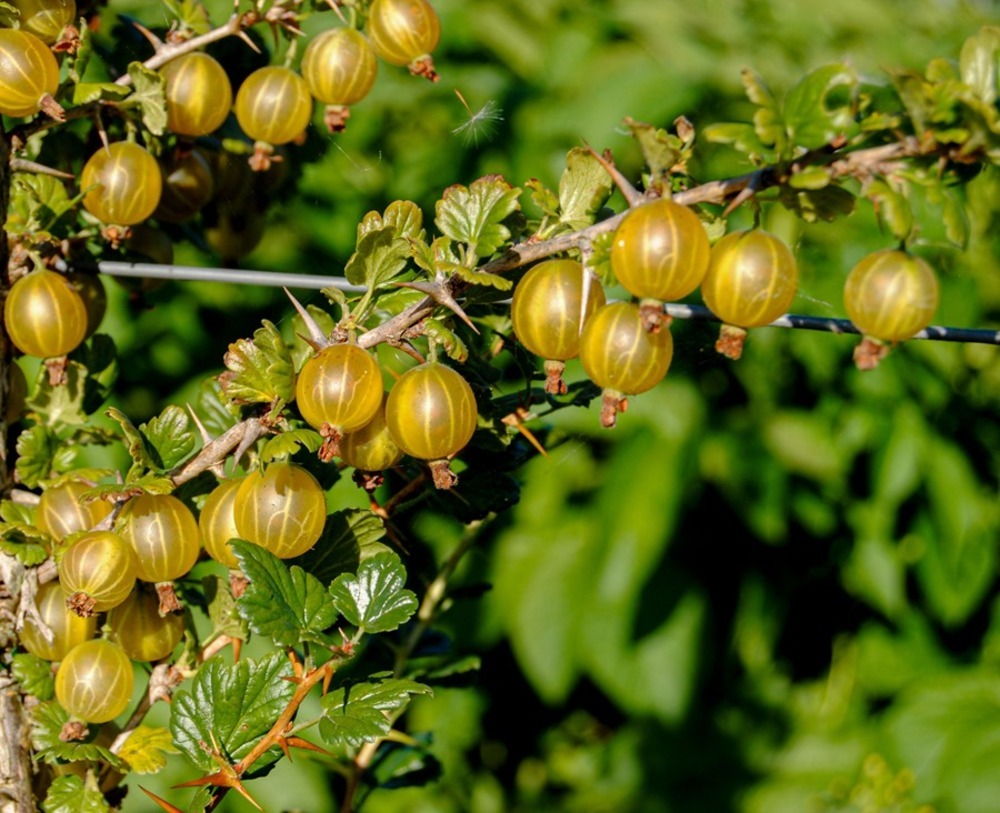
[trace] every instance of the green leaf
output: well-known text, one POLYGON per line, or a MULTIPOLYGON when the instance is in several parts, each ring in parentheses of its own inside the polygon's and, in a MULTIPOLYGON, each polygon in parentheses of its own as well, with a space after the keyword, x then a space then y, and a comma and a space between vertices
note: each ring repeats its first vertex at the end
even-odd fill
POLYGON ((274 324, 264 319, 261 328, 256 330, 252 340, 242 339, 230 345, 223 361, 228 370, 219 377, 223 393, 231 402, 243 404, 281 402, 288 403, 293 399, 295 378, 290 351, 274 324))
POLYGON ((42 805, 43 813, 108 813, 111 809, 102 793, 92 778, 86 782, 81 777, 73 775, 64 775, 56 778, 49 787, 42 805))
POLYGON ((16 557, 24 565, 30 567, 41 564, 48 557, 50 541, 48 536, 29 523, 10 523, 0 527, 0 552, 16 557))
MULTIPOLYGON (((296 686, 286 678, 292 677, 291 665, 283 652, 275 652, 261 659, 244 658, 239 663, 230 665, 217 656, 202 665, 190 689, 176 692, 171 709, 170 727, 174 743, 199 770, 213 772, 219 769, 219 764, 204 746, 218 750, 217 755, 232 764, 248 754, 268 732, 276 719, 287 706, 296 686)), ((282 756, 280 749, 276 747, 265 752, 246 775, 259 775, 282 756)))
POLYGON ((329 629, 337 619, 337 612, 321 582, 297 565, 288 566, 278 558, 262 547, 239 539, 231 545, 244 573, 250 582, 245 591, 238 601, 238 609, 254 632, 271 637, 277 645, 296 645, 303 641, 324 641, 323 631, 329 629))
POLYGON ((450 276, 455 276, 472 285, 492 287, 500 291, 509 291, 513 286, 513 280, 496 274, 464 267, 460 263, 441 268, 450 276))
POLYGON ((140 774, 155 774, 164 768, 167 763, 166 755, 180 753, 173 743, 170 731, 165 728, 141 725, 133 730, 118 751, 118 756, 127 763, 131 771, 140 774))
POLYGON ((505 219, 519 209, 518 199, 521 189, 512 186, 499 175, 489 175, 476 180, 469 187, 454 185, 448 188, 435 207, 436 223, 441 233, 457 242, 467 244, 474 255, 482 258, 492 256, 511 236, 511 231, 502 223, 505 219))
POLYGON ((403 271, 412 252, 411 241, 423 242, 425 235, 422 211, 411 201, 395 201, 388 206, 383 215, 373 211, 368 213, 358 226, 357 248, 345 267, 345 275, 349 282, 365 286, 372 290, 386 283, 403 271))
POLYGON ((30 736, 33 748, 42 759, 51 764, 62 762, 103 761, 120 770, 126 767, 124 761, 104 747, 93 742, 99 732, 99 727, 95 726, 90 727, 88 741, 65 742, 60 737, 61 731, 70 718, 68 712, 53 699, 39 704, 31 710, 32 727, 30 736))
MULTIPOLYGON (((625 123, 631 134, 639 143, 646 165, 649 169, 652 176, 656 178, 666 175, 670 169, 681 161, 683 155, 681 142, 678 137, 670 134, 665 130, 643 122, 639 122, 627 117, 625 123)), ((609 179, 609 195, 611 191, 609 179)))
POLYGON ((750 101, 758 106, 753 117, 754 131, 760 143, 774 149, 780 154, 785 150, 785 127, 776 101, 764 82, 756 73, 748 69, 744 69, 741 73, 741 77, 745 90, 750 101))
POLYGON ((86 372, 83 391, 82 410, 87 415, 92 415, 102 406, 111 394, 113 388, 117 381, 119 371, 117 350, 113 340, 105 334, 95 334, 72 352, 69 356, 70 362, 82 365, 86 372))
POLYGON ((843 188, 832 184, 817 190, 797 190, 784 186, 779 188, 779 199, 781 204, 807 222, 830 221, 849 215, 853 212, 856 202, 855 196, 843 188))
POLYGON ((424 333, 441 347, 450 358, 460 363, 464 363, 468 358, 468 347, 462 339, 450 328, 441 321, 434 318, 427 318, 424 323, 424 333))
POLYGON ((164 134, 167 124, 167 110, 165 90, 165 79, 158 71, 149 69, 140 62, 135 61, 129 64, 128 72, 133 81, 134 92, 129 98, 130 103, 136 104, 140 107, 143 124, 153 134, 159 136, 164 134))
POLYGON ((783 115, 789 139, 792 144, 810 149, 817 149, 832 142, 835 138, 848 134, 854 125, 852 102, 853 91, 857 83, 857 78, 853 70, 845 64, 830 64, 810 72, 793 87, 784 100, 783 115))
POLYGON ((531 192, 530 198, 533 205, 539 209, 547 218, 558 219, 560 216, 560 210, 559 197, 552 191, 547 188, 537 178, 531 178, 524 184, 531 192))
POLYGON ((120 425, 123 434, 126 448, 136 467, 147 469, 157 468, 155 459, 144 435, 131 421, 125 414, 115 407, 109 407, 106 412, 107 416, 120 425))
POLYGON ((770 151, 759 138, 755 128, 752 124, 733 122, 706 125, 702 130, 703 137, 710 142, 728 144, 740 152, 752 157, 762 156, 770 151))
POLYGON ((385 536, 385 528, 382 520, 367 509, 345 509, 328 515, 322 536, 311 550, 291 561, 326 585, 343 573, 354 574, 360 564, 362 548, 376 543, 385 536))
POLYGON ((1000 57, 1000 26, 985 26, 966 40, 962 47, 959 62, 962 81, 968 86, 982 103, 989 106, 994 105, 997 99, 998 83, 998 57, 1000 57))
POLYGON ((417 608, 416 595, 404 588, 406 572, 399 558, 395 553, 380 553, 363 562, 355 575, 343 574, 335 579, 329 589, 335 608, 351 624, 367 632, 374 633, 394 630, 407 621, 417 608))
POLYGON ((54 467, 54 460, 60 444, 56 435, 43 424, 35 424, 19 434, 16 444, 17 458, 15 466, 19 482, 27 488, 36 488, 42 480, 48 478, 54 467))
POLYGON ((293 455, 303 448, 314 454, 322 444, 322 437, 314 430, 302 428, 283 432, 268 439, 261 450, 261 460, 265 463, 280 459, 285 459, 293 455))
POLYGON ((23 691, 34 696, 43 701, 50 700, 54 693, 54 677, 51 663, 36 656, 28 653, 20 653, 13 656, 11 666, 11 672, 23 691))
POLYGON ((209 618, 212 623, 212 629, 208 638, 212 639, 225 635, 245 641, 248 636, 248 625, 239 613, 237 600, 233 596, 229 586, 228 580, 218 576, 213 575, 202 578, 202 585, 207 605, 209 618))
POLYGON ((69 77, 75 83, 79 83, 86 71, 87 66, 93 53, 93 35, 88 26, 82 26, 79 30, 79 42, 75 54, 66 53, 64 63, 67 67, 69 77))
POLYGON ((806 168, 791 175, 789 182, 790 186, 797 189, 807 189, 812 190, 821 189, 830 184, 831 178, 828 171, 822 167, 814 166, 806 168))
POLYGON ((84 426, 87 421, 87 415, 83 407, 86 385, 87 369, 79 363, 69 359, 65 371, 65 380, 58 384, 53 384, 47 375, 39 376, 34 392, 28 402, 29 409, 38 413, 45 419, 45 423, 54 428, 84 426))
POLYGON ((900 241, 906 240, 912 231, 913 221, 913 215, 911 206, 903 194, 892 187, 885 180, 877 179, 867 183, 864 187, 864 195, 873 202, 881 219, 888 227, 893 235, 900 241))
POLYGON ((212 27, 207 8, 200 0, 182 0, 178 3, 173 0, 164 0, 165 4, 172 14, 177 17, 183 27, 190 29, 194 34, 201 35, 207 33, 212 27))
POLYGON ((560 180, 559 193, 560 220, 576 231, 594 223, 598 212, 606 204, 614 189, 612 178, 591 151, 577 146, 567 153, 566 167, 560 180))
POLYGON ((152 418, 145 424, 141 425, 139 429, 146 442, 146 448, 151 452, 157 468, 163 471, 172 469, 188 457, 195 447, 195 436, 190 426, 190 420, 187 412, 179 406, 169 405, 161 414, 152 418))
POLYGON ((59 218, 76 205, 76 201, 70 197, 63 182, 53 176, 31 173, 14 173, 11 180, 11 196, 9 213, 18 215, 18 218, 8 218, 7 230, 17 233, 27 233, 51 230, 59 218))
POLYGON ((331 691, 322 698, 323 717, 320 723, 320 734, 327 743, 335 746, 356 748, 367 742, 373 741, 388 734, 391 728, 390 719, 386 715, 404 708, 409 702, 412 695, 427 695, 433 693, 429 686, 410 680, 388 678, 356 683, 331 691))
POLYGON ((130 88, 111 82, 80 82, 73 85, 72 101, 73 107, 99 101, 119 102, 128 97, 131 92, 130 88))

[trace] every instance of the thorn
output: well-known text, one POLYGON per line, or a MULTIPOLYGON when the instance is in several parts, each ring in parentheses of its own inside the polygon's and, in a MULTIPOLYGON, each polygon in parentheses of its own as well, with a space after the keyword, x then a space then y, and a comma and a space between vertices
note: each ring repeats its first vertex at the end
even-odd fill
POLYGON ((163 41, 143 25, 137 21, 131 20, 131 24, 147 39, 153 47, 155 52, 158 53, 165 47, 163 41))
POLYGON ((465 312, 452 295, 443 282, 396 282, 395 286, 410 288, 424 293, 438 304, 447 308, 457 315, 464 323, 478 335, 479 331, 471 321, 465 312))
POLYGON ((614 164, 609 150, 602 155, 584 141, 584 146, 601 165, 609 175, 622 193, 630 207, 640 204, 643 200, 643 196, 621 173, 614 164))
MULTIPOLYGON (((213 439, 189 403, 187 409, 201 436, 204 445, 211 443, 213 439)), ((226 478, 222 462, 219 461, 208 468, 212 473, 221 480, 226 478)))
POLYGON ((323 695, 327 694, 334 672, 334 670, 327 664, 323 666, 325 672, 322 683, 322 693, 323 695))
POLYGON ((319 326, 313 317, 287 288, 283 289, 297 311, 302 318, 309 332, 311 339, 310 344, 315 347, 323 348, 329 345, 329 342, 319 326))
POLYGON ((230 768, 228 772, 222 771, 172 786, 175 789, 208 786, 221 787, 237 791, 256 809, 263 812, 263 808, 257 803, 244 787, 239 777, 230 768))
POLYGON ((751 199, 760 188, 760 182, 761 176, 759 172, 755 172, 748 183, 733 199, 727 206, 723 213, 723 217, 728 217, 729 214, 741 205, 751 199))
POLYGON ((287 748, 292 747, 314 752, 332 757, 332 753, 313 743, 297 736, 291 737, 283 737, 279 738, 279 743, 282 747, 290 761, 291 758, 287 748))
POLYGON ((240 459, 257 440, 261 434, 260 423, 258 419, 249 419, 247 429, 239 445, 234 453, 234 462, 238 464, 240 459))
POLYGON ((65 179, 75 179, 74 175, 58 170, 30 160, 18 158, 11 158, 10 163, 10 168, 12 172, 22 172, 47 175, 58 178, 65 179))
POLYGON ((140 785, 139 788, 149 797, 162 809, 168 813, 185 813, 181 809, 171 804, 155 794, 140 785))
POLYGON ((294 650, 288 649, 287 655, 291 663, 296 682, 302 681, 303 673, 303 665, 294 650))
POLYGON ((236 36, 245 42, 255 53, 260 54, 262 53, 261 49, 257 46, 245 31, 241 31, 236 34, 236 36))

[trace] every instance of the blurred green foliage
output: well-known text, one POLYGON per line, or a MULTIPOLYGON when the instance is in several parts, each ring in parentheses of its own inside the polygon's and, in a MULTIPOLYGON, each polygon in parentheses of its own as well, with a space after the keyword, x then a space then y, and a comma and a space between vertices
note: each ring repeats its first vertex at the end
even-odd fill
MULTIPOLYGON (((912 343, 894 352, 876 372, 858 373, 849 361, 853 338, 777 330, 754 330, 742 361, 728 363, 712 351, 714 327, 675 324, 676 355, 668 383, 635 400, 612 434, 598 428, 597 410, 563 409, 529 424, 551 451, 521 469, 521 503, 482 530, 456 584, 493 587, 475 601, 458 594, 441 624, 457 648, 483 657, 476 682, 413 701, 410 733, 433 732, 429 750, 444 768, 441 778, 427 787, 375 792, 363 808, 374 813, 476 811, 659 811, 993 813, 1000 797, 1000 603, 997 597, 1000 450, 1000 355, 995 347, 912 343)), ((844 60, 869 81, 884 81, 886 67, 921 70, 932 57, 956 58, 963 40, 1000 15, 997 2, 856 0, 814 5, 785 0, 687 3, 674 0, 437 0, 444 31, 435 86, 383 66, 373 95, 355 108, 347 133, 332 140, 315 127, 302 151, 290 153, 292 183, 268 211, 267 235, 244 266, 341 274, 363 214, 398 198, 414 199, 426 212, 445 187, 497 171, 519 186, 532 176, 555 186, 568 150, 582 143, 610 148, 627 177, 641 172, 639 151, 620 122, 627 115, 662 127, 684 114, 699 128, 749 115, 738 74, 750 66, 779 94, 819 64, 844 60), (487 104, 494 120, 468 121, 487 104)), ((196 382, 220 363, 225 341, 249 334, 264 316, 280 323, 291 312, 279 293, 190 283, 153 291, 141 313, 118 290, 107 329, 120 343, 127 410, 139 421, 170 400, 190 398, 196 382)), ((1000 320, 1000 178, 987 172, 960 190, 968 219, 968 249, 947 248, 934 202, 917 201, 920 245, 942 276, 941 324, 987 327, 1000 320)), ((764 224, 795 247, 804 276, 794 311, 840 317, 840 291, 848 269, 864 254, 892 243, 864 204, 851 219, 807 226, 781 210, 764 210, 764 224)), ((411 566, 418 579, 447 555, 462 533, 455 523, 419 502, 398 519, 417 548, 411 566)), ((305 758, 280 768, 257 797, 267 806, 335 810, 322 792, 325 774, 305 758)), ((748 170, 724 147, 700 144, 693 172, 704 180, 748 170)), ((180 261, 211 264, 210 254, 180 249, 180 261)), ((304 27, 317 32, 332 16, 318 12, 304 27)), ((739 210, 732 225, 747 225, 751 214, 739 210)), ((141 808, 135 791, 125 810, 141 808)), ((181 769, 161 782, 187 778, 181 769)))

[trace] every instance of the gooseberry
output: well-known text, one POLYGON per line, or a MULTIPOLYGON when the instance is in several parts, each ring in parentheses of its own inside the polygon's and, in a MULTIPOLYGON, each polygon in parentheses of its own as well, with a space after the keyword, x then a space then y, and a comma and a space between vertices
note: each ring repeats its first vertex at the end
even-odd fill
POLYGON ((178 498, 169 494, 143 494, 128 501, 121 516, 120 535, 132 548, 135 555, 137 579, 155 583, 172 581, 187 574, 197 560, 200 550, 200 535, 197 521, 189 508, 178 498))
POLYGON ((36 526, 58 542, 74 533, 93 529, 112 512, 111 504, 102 500, 96 500, 85 502, 81 500, 81 495, 92 487, 78 480, 68 480, 48 488, 41 494, 36 511, 36 526))
POLYGON ((46 44, 50 45, 58 39, 66 27, 74 23, 76 18, 76 0, 10 0, 11 4, 20 12, 20 30, 34 35, 46 44))
POLYGON ((651 332, 647 330, 639 307, 630 302, 616 302, 604 306, 594 313, 585 325, 580 345, 580 360, 589 378, 604 390, 601 417, 602 425, 608 428, 615 426, 617 413, 627 410, 627 396, 645 392, 661 381, 667 373, 673 354, 673 339, 668 329, 651 332))
POLYGON ((38 268, 19 279, 12 285, 4 304, 4 320, 8 335, 16 347, 26 354, 42 358, 61 356, 71 352, 85 339, 88 323, 87 309, 79 293, 64 275, 42 268, 38 268))
POLYGON ((208 496, 201 510, 198 520, 203 546, 212 559, 231 569, 238 569, 239 563, 228 543, 231 539, 241 537, 236 528, 234 511, 237 492, 242 483, 242 478, 226 479, 218 484, 208 496))
POLYGON ((267 169, 270 165, 269 155, 273 146, 286 143, 298 137, 306 129, 312 114, 312 98, 305 80, 291 69, 281 66, 267 66, 254 71, 244 81, 236 95, 235 112, 238 121, 245 134, 258 143, 255 154, 251 159, 251 167, 258 171, 267 169))
POLYGON ((725 236, 712 248, 709 269, 701 284, 701 292, 706 305, 724 324, 715 348, 728 358, 739 359, 748 328, 766 325, 786 313, 797 291, 798 269, 795 257, 785 243, 770 233, 755 229, 735 232, 725 236))
POLYGON ((342 131, 349 115, 348 106, 358 102, 367 96, 374 84, 377 73, 377 60, 371 45, 363 34, 355 29, 339 27, 321 33, 309 43, 303 56, 301 71, 312 96, 327 106, 325 121, 330 132, 342 131))
POLYGON ((84 616, 108 610, 124 601, 134 587, 137 567, 134 554, 131 548, 119 534, 109 531, 92 531, 77 538, 64 553, 57 566, 61 586, 71 609, 78 614, 84 616))
POLYGON ((639 299, 647 329, 654 329, 662 323, 662 303, 681 299, 695 290, 703 279, 708 267, 710 246, 704 227, 692 210, 667 198, 660 198, 631 208, 615 231, 611 252, 611 265, 615 276, 624 288, 639 299))
POLYGON ((80 644, 72 649, 63 659, 56 674, 55 691, 57 700, 70 714, 89 723, 98 724, 108 722, 123 712, 131 699, 134 683, 133 668, 128 656, 119 645, 107 640, 95 639, 80 644))
POLYGON ((386 420, 391 437, 403 452, 418 459, 429 461, 436 487, 449 488, 458 480, 450 470, 448 459, 465 447, 474 433, 477 423, 477 411, 475 398, 470 386, 457 371, 438 362, 430 362, 412 368, 403 374, 390 390, 385 410, 386 420))
POLYGON ((39 111, 51 98, 59 84, 59 67, 51 50, 37 35, 24 30, 4 28, 0 30, 0 113, 13 117, 29 116, 39 111))
POLYGON ((369 9, 367 31, 373 48, 378 57, 393 65, 408 65, 411 73, 436 81, 438 77, 431 56, 440 39, 440 23, 437 13, 427 0, 374 0, 369 9))
POLYGON ((930 324, 937 309, 939 298, 939 285, 933 269, 920 257, 898 250, 881 250, 868 255, 853 268, 846 281, 844 291, 844 304, 850 321, 866 336, 855 352, 855 360, 859 368, 868 369, 875 366, 889 349, 882 343, 896 343, 910 338, 930 324))
POLYGON ((165 64, 159 71, 164 78, 167 107, 167 128, 177 134, 192 137, 202 136, 214 132, 225 120, 232 105, 232 90, 227 74, 219 62, 205 52, 189 52, 165 64))
POLYGON ((32 614, 25 615, 25 622, 19 636, 21 643, 28 652, 45 660, 54 661, 62 660, 70 650, 77 645, 93 638, 96 632, 96 618, 92 616, 84 618, 72 612, 67 608, 65 596, 58 582, 50 581, 39 586, 35 599, 39 618, 52 631, 52 640, 47 640, 32 614))
POLYGON ((159 597, 138 587, 125 600, 108 613, 107 623, 110 628, 110 639, 121 647, 128 657, 135 661, 148 662, 158 661, 169 656, 180 641, 184 628, 183 616, 176 613, 161 614, 159 610, 159 597))
POLYGON ((162 191, 160 200, 154 212, 154 216, 161 221, 177 223, 189 220, 211 201, 214 194, 214 184, 212 171, 206 158, 199 150, 192 150, 179 154, 175 154, 161 164, 162 180, 162 191))
POLYGON ((255 471, 244 477, 235 497, 234 519, 239 538, 258 544, 276 556, 283 559, 299 556, 313 547, 321 536, 326 520, 326 499, 324 491, 313 475, 304 468, 294 463, 279 461, 268 465, 263 472, 255 471))
POLYGON ((364 426, 345 435, 341 443, 340 450, 343 461, 361 472, 380 472, 397 464, 404 454, 392 438, 385 417, 385 406, 388 397, 386 393, 376 413, 364 426))
POLYGON ((584 270, 580 262, 568 259, 543 261, 529 270, 515 287, 510 313, 514 332, 518 339, 529 351, 545 360, 546 380, 545 391, 559 395, 566 392, 566 386, 562 379, 565 361, 576 357, 579 353, 580 334, 584 323, 595 310, 605 304, 605 295, 599 281, 584 270), (587 299, 585 307, 583 297, 585 280, 587 284, 587 299))
POLYGON ((309 358, 303 366, 296 380, 296 401, 300 413, 307 422, 322 433, 326 441, 321 457, 328 460, 339 454, 339 442, 343 434, 359 429, 371 420, 382 403, 383 385, 380 369, 372 354, 353 343, 343 343, 328 346, 309 358))
POLYGON ((84 166, 80 181, 81 189, 85 191, 83 204, 87 211, 105 223, 127 226, 140 223, 152 214, 159 202, 162 188, 161 172, 158 163, 146 149, 132 142, 115 142, 106 147, 99 148, 88 160, 84 166))

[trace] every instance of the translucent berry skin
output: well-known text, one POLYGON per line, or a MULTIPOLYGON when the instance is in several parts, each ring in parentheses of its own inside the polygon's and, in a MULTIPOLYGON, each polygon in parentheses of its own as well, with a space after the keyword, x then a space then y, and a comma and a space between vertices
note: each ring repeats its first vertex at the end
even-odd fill
POLYGON ((249 138, 273 145, 284 144, 298 137, 306 128, 312 115, 313 101, 305 80, 292 70, 281 66, 268 66, 255 71, 245 79, 236 96, 235 111, 239 124, 249 138))
POLYGON ((690 209, 664 197, 632 208, 626 215, 615 232, 611 253, 612 269, 620 284, 636 297, 667 301, 681 299, 696 289, 704 277, 708 267, 710 247, 708 239, 699 219, 690 209))
POLYGON ((55 42, 66 27, 76 21, 76 0, 11 0, 11 4, 17 8, 20 13, 20 30, 34 35, 45 43, 50 45, 55 42))
POLYGON ((32 115, 40 110, 42 96, 55 94, 59 80, 59 68, 53 53, 43 41, 33 34, 25 31, 6 28, 0 30, 0 113, 13 117, 22 117, 32 115))
POLYGON ((342 461, 361 471, 378 472, 395 466, 404 455, 393 439, 385 418, 385 405, 388 399, 385 394, 382 404, 370 421, 361 428, 346 435, 341 442, 340 448, 342 461))
POLYGON ((108 722, 123 712, 129 704, 134 686, 133 668, 129 658, 119 645, 106 640, 97 639, 82 643, 70 651, 59 666, 55 681, 55 693, 59 702, 70 714, 87 722, 97 724, 108 722))
MULTIPOLYGON (((567 259, 543 261, 530 269, 520 281, 515 289, 511 306, 511 318, 516 338, 532 353, 544 359, 566 361, 579 355, 579 344, 582 325, 581 314, 584 285, 584 271, 580 262, 567 259)), ((589 290, 584 321, 607 301, 599 281, 588 274, 589 290)))
POLYGON ((124 601, 133 588, 136 580, 136 566, 135 557, 129 545, 118 534, 108 531, 94 531, 79 537, 66 551, 58 564, 59 579, 64 593, 68 598, 82 592, 94 600, 94 612, 102 612, 108 610, 124 601))
POLYGON ((274 462, 267 466, 263 474, 256 470, 244 478, 236 494, 234 516, 239 538, 258 544, 283 560, 303 554, 315 545, 323 531, 327 511, 325 494, 317 480, 303 467, 287 462, 274 462))
POLYGON ((26 615, 24 626, 20 633, 20 642, 29 653, 48 661, 60 661, 75 646, 93 638, 96 632, 96 620, 94 616, 83 618, 72 612, 66 606, 66 598, 60 585, 53 581, 40 585, 36 597, 36 603, 39 615, 44 623, 50 628, 53 634, 53 641, 47 641, 31 615, 26 615))
POLYGON ((4 321, 10 339, 21 352, 41 358, 61 356, 71 352, 85 339, 88 323, 88 314, 82 297, 65 276, 54 271, 37 269, 17 280, 11 288, 4 304, 4 321))
POLYGON ((459 452, 471 439, 477 424, 477 409, 474 395, 468 383, 458 372, 438 362, 431 362, 410 369, 392 386, 386 405, 386 420, 391 437, 403 452, 417 459, 428 460, 445 459, 459 452))
POLYGON ((370 7, 367 30, 373 48, 378 57, 392 65, 405 66, 422 56, 431 54, 436 47, 440 37, 440 21, 436 12, 427 0, 374 0, 370 7))
POLYGON ((167 63, 159 72, 165 78, 168 121, 167 126, 169 130, 180 135, 195 137, 206 135, 216 130, 225 120, 232 106, 232 89, 227 75, 221 64, 211 56, 202 52, 190 52, 167 63))
POLYGON ((112 512, 112 507, 110 503, 100 500, 82 502, 80 498, 83 493, 91 489, 91 485, 78 481, 67 481, 42 492, 36 512, 36 523, 37 527, 58 541, 73 533, 92 529, 112 512))
POLYGON ((347 343, 328 346, 306 361, 296 380, 296 403, 303 418, 317 430, 328 424, 345 433, 359 429, 371 420, 382 403, 383 387, 381 372, 377 362, 372 354, 354 344, 347 343))
POLYGON ((160 200, 162 188, 161 172, 158 163, 146 149, 132 142, 115 142, 107 148, 101 147, 88 160, 84 166, 80 181, 81 191, 93 187, 83 197, 83 206, 102 222, 124 226, 141 223, 153 213, 160 200))
POLYGON ((160 599, 151 592, 135 589, 126 600, 108 613, 107 623, 111 630, 110 639, 119 645, 130 659, 142 662, 153 662, 168 657, 176 647, 183 635, 184 625, 182 615, 170 613, 162 617, 159 612, 160 599))
POLYGON ((160 200, 154 212, 154 216, 161 221, 177 223, 189 220, 211 201, 215 191, 212 170, 203 154, 196 149, 183 155, 161 163, 162 179, 162 191, 160 200))
POLYGON ((121 536, 130 546, 135 554, 137 579, 155 583, 172 581, 187 574, 197 560, 201 547, 198 523, 190 509, 179 499, 171 495, 144 494, 130 500, 122 513, 121 536))
POLYGON ((898 250, 882 250, 871 254, 861 260, 850 272, 844 287, 844 303, 849 319, 867 336, 887 342, 898 342, 909 338, 930 324, 938 307, 939 297, 939 285, 934 271, 923 259, 898 250))
POLYGON ((228 543, 230 539, 240 537, 235 522, 234 510, 237 492, 242 483, 242 478, 222 480, 208 496, 202 508, 198 521, 204 548, 212 559, 231 569, 238 569, 239 563, 228 543))
POLYGON ((775 236, 761 230, 746 230, 725 235, 712 249, 709 269, 701 285, 701 290, 706 306, 726 324, 747 328, 769 324, 787 312, 797 292, 798 278, 797 261, 788 246, 775 236))
POLYGON ((603 306, 587 321, 581 341, 580 360, 589 378, 601 388, 629 395, 639 394, 652 388, 665 377, 672 359, 673 343, 670 331, 665 329, 652 334, 645 329, 639 308, 630 302, 618 302, 603 306))
POLYGON ((320 34, 310 42, 303 56, 301 71, 312 96, 326 105, 352 105, 366 97, 374 84, 377 74, 377 60, 371 45, 363 33, 351 28, 334 28, 320 34))

